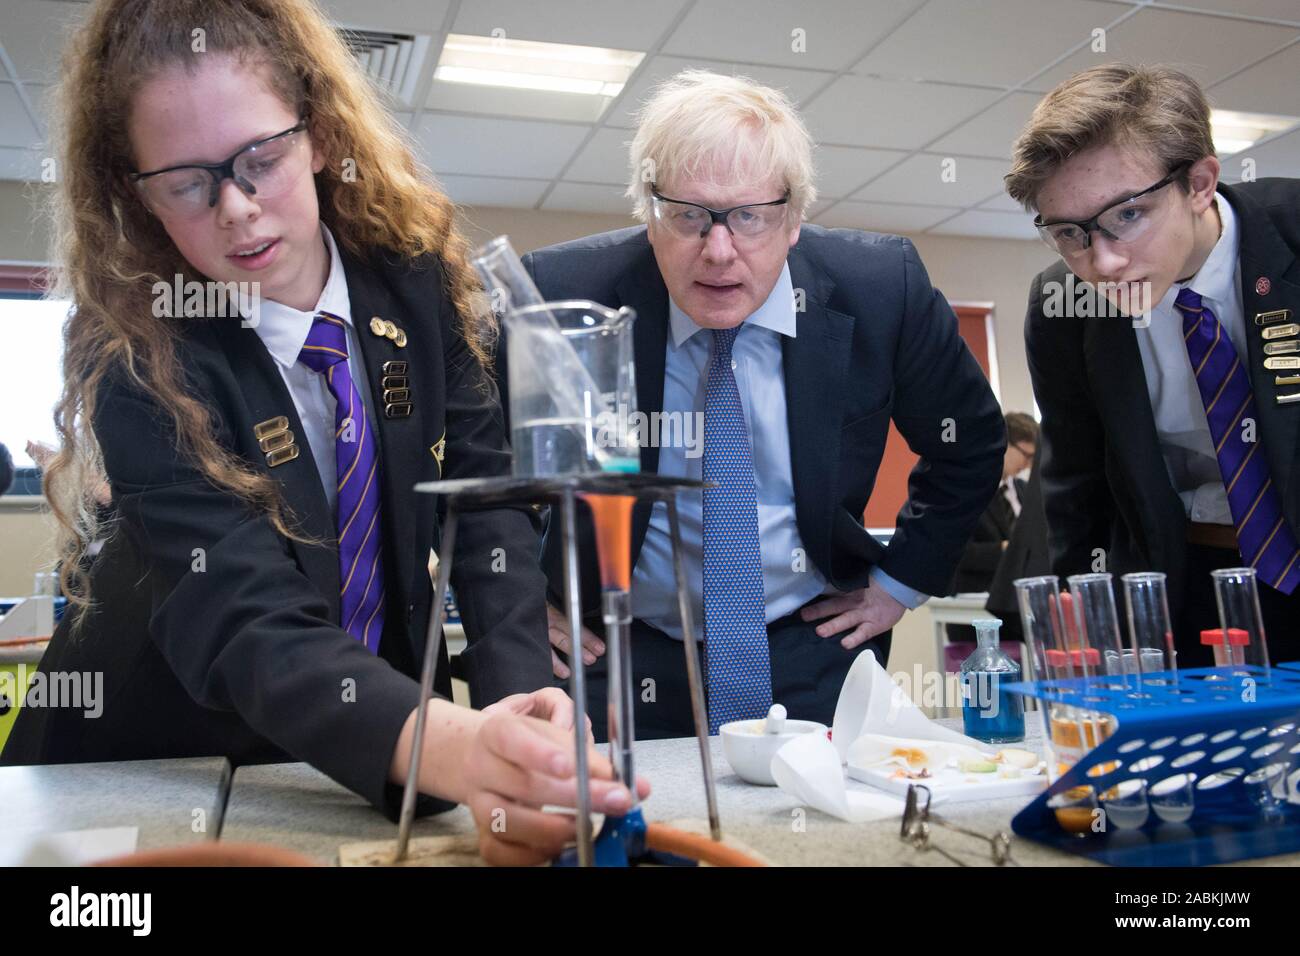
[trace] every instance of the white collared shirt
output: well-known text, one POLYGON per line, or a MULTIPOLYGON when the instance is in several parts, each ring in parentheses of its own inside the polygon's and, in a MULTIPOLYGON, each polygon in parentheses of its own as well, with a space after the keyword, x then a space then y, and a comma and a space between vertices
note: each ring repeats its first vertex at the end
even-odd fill
POLYGON ((1247 346, 1240 277, 1238 221, 1230 203, 1219 193, 1215 197, 1223 231, 1200 270, 1185 283, 1176 283, 1153 309, 1150 326, 1136 331, 1160 448, 1172 482, 1191 521, 1229 525, 1233 522, 1204 407, 1183 338, 1183 315, 1173 306, 1180 289, 1187 287, 1198 293, 1222 326, 1245 367, 1247 346))
POLYGON ((335 400, 328 388, 325 377, 299 362, 298 358, 307 339, 317 312, 326 311, 344 320, 347 334, 349 371, 362 398, 371 424, 376 421, 358 336, 352 317, 346 278, 335 240, 323 222, 321 232, 330 256, 329 275, 314 310, 305 312, 268 299, 260 302, 260 320, 254 329, 273 358, 294 403, 319 473, 325 494, 332 510, 336 508, 335 400))

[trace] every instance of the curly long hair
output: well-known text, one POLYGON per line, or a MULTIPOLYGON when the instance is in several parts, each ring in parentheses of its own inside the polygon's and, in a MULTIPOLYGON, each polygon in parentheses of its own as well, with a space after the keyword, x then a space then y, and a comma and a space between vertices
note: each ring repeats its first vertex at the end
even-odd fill
POLYGON ((211 411, 186 385, 175 343, 184 317, 154 316, 152 285, 177 275, 200 280, 128 181, 132 153, 127 128, 133 97, 143 84, 166 68, 196 65, 199 56, 234 55, 242 64, 266 66, 274 93, 308 120, 313 143, 327 160, 316 180, 321 218, 339 243, 360 257, 384 249, 413 259, 430 253, 440 258, 447 292, 458 314, 458 327, 473 353, 487 369, 495 329, 452 204, 414 154, 409 136, 382 103, 347 47, 312 0, 98 0, 65 48, 51 125, 60 176, 52 195, 54 296, 72 301, 65 328, 64 387, 54 415, 61 448, 44 473, 44 490, 58 524, 61 584, 70 601, 82 607, 90 600, 87 548, 101 532, 93 495, 102 484, 102 461, 93 431, 97 391, 106 374, 119 369, 171 416, 178 451, 213 485, 236 495, 267 515, 282 535, 299 537, 274 480, 216 442, 211 411), (194 49, 201 28, 203 53, 194 49))

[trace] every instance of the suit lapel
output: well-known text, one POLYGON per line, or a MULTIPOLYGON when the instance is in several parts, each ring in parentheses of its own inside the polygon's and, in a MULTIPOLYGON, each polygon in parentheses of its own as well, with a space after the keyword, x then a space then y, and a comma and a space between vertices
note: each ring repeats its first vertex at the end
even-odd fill
POLYGON ((376 420, 373 424, 379 437, 380 468, 384 492, 382 507, 387 554, 394 562, 385 575, 390 601, 399 600, 404 608, 413 576, 417 520, 405 510, 411 503, 414 485, 419 481, 422 456, 429 453, 423 442, 422 406, 431 398, 431 388, 414 356, 422 353, 425 343, 414 341, 427 328, 439 326, 436 313, 420 323, 408 322, 373 264, 358 259, 340 245, 339 252, 346 276, 352 320, 359 339, 376 420), (383 386, 385 362, 405 360, 411 406, 408 416, 388 417, 383 386), (409 338, 404 349, 370 329, 371 318, 378 316, 381 320, 394 321, 409 338))
POLYGON ((796 245, 787 257, 795 292, 803 291, 804 310, 796 315, 796 336, 782 336, 782 356, 796 518, 800 534, 815 563, 829 576, 833 512, 837 505, 835 484, 839 475, 840 433, 843 416, 843 384, 852 348, 854 317, 826 307, 834 287, 829 277, 804 256, 796 245))
MULTIPOLYGON (((232 334, 219 336, 234 375, 238 378, 251 420, 249 427, 280 416, 286 417, 299 452, 298 458, 270 468, 263 457, 258 466, 280 482, 284 500, 300 530, 307 536, 325 543, 318 546, 291 540, 290 545, 305 573, 318 587, 329 604, 333 620, 338 621, 340 599, 337 536, 334 518, 321 485, 320 476, 296 408, 275 362, 254 330, 240 325, 232 334)), ((238 438, 256 446, 256 439, 250 434, 238 438)))
POLYGON ((1288 322, 1300 322, 1300 283, 1292 271, 1297 259, 1265 212, 1241 189, 1221 187, 1239 219, 1239 258, 1242 286, 1243 317, 1247 343, 1247 360, 1259 421, 1259 432, 1268 459, 1270 472, 1282 498, 1285 512, 1292 527, 1300 527, 1300 482, 1295 475, 1300 463, 1300 405, 1278 405, 1277 394, 1300 392, 1300 386, 1278 386, 1275 377, 1297 374, 1289 372, 1264 369, 1262 326, 1255 324, 1257 314, 1289 309, 1288 322))
MULTIPOLYGON (((647 247, 644 257, 620 278, 615 288, 619 300, 618 305, 630 307, 636 312, 633 328, 634 361, 636 370, 637 410, 647 416, 663 411, 663 402, 669 303, 667 291, 651 248, 647 247)), ((633 512, 632 543, 632 559, 634 563, 639 555, 650 522, 652 503, 639 501, 633 512)), ((649 474, 658 474, 659 449, 656 441, 644 444, 640 451, 641 472, 649 474)))
MULTIPOLYGON (((637 316, 633 324, 633 334, 638 410, 646 415, 662 411, 669 304, 667 291, 651 249, 647 248, 645 256, 633 268, 626 271, 616 286, 621 305, 634 309, 637 316)), ((641 470, 646 473, 657 473, 659 453, 657 444, 651 443, 641 448, 641 470)))

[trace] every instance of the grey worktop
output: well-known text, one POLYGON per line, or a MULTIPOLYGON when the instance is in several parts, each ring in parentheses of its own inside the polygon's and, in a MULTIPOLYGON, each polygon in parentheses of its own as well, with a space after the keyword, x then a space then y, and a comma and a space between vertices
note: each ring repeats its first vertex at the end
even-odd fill
MULTIPOLYGON (((722 829, 775 863, 791 865, 953 865, 938 852, 921 853, 900 841, 898 820, 849 825, 810 808, 800 814, 800 801, 777 788, 752 786, 740 780, 727 765, 718 736, 710 739, 722 829)), ((336 863, 340 844, 394 838, 397 828, 360 798, 304 763, 242 767, 236 771, 221 835, 222 839, 271 843, 294 850, 324 863, 336 863)), ((637 773, 651 782, 652 792, 643 805, 649 820, 707 819, 698 748, 695 738, 637 742, 637 773)), ((1010 820, 1031 798, 953 804, 935 812, 980 833, 1008 829, 1010 820)), ((983 841, 935 827, 934 842, 969 865, 984 865, 992 859, 983 841)), ((416 821, 415 837, 473 832, 472 818, 464 808, 416 821)), ((1053 865, 1086 863, 1075 856, 1015 840, 1012 857, 1027 864, 1053 865)), ((1041 725, 1029 714, 1027 747, 1039 746, 1041 725)), ((870 789, 850 779, 849 788, 870 789)), ((942 722, 960 728, 960 720, 942 722)))
MULTIPOLYGON (((899 839, 899 819, 860 824, 845 823, 807 807, 778 788, 753 786, 740 780, 727 765, 718 736, 710 739, 722 830, 774 862, 783 865, 878 865, 951 866, 955 863, 937 851, 920 852, 899 839)), ((295 850, 322 863, 336 864, 340 844, 395 838, 397 827, 355 795, 304 763, 241 767, 235 774, 220 838, 269 843, 295 850)), ((637 774, 651 782, 652 792, 643 805, 651 821, 706 820, 706 812, 698 746, 694 737, 636 743, 637 774)), ((936 805, 935 815, 982 834, 1010 829, 1010 821, 1033 796, 936 805)), ((932 842, 968 866, 992 865, 987 842, 934 825, 932 842)), ((1098 865, 1087 859, 1012 836, 1012 857, 1017 864, 1038 866, 1098 865)), ((416 821, 414 837, 473 833, 472 817, 462 806, 450 812, 416 821)), ((1042 727, 1037 713, 1026 714, 1027 740, 1021 746, 1041 751, 1042 727)), ((1300 853, 1248 861, 1239 865, 1300 865, 1300 853)), ((960 719, 944 719, 938 723, 960 730, 960 719)), ((871 789, 848 779, 849 789, 871 789)))
POLYGON ((0 768, 0 842, 23 834, 133 826, 138 828, 137 850, 145 850, 198 842, 216 838, 231 779, 231 766, 224 756, 161 760, 8 767, 0 768))

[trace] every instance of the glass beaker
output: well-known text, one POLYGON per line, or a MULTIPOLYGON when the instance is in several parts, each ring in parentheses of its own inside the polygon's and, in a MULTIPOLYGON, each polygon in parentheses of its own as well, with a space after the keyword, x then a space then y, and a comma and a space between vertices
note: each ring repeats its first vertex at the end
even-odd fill
POLYGON ((1224 646, 1227 664, 1234 666, 1249 665, 1268 669, 1270 665, 1265 633, 1256 585, 1256 572, 1253 568, 1241 567, 1211 571, 1222 632, 1229 637, 1224 646))
POLYGON ((515 475, 537 477, 601 471, 638 472, 640 462, 640 417, 636 412, 635 372, 631 331, 636 312, 626 306, 616 311, 583 299, 511 307, 504 321, 509 356, 508 385, 515 475), (582 377, 564 373, 563 367, 577 362, 586 373, 582 377))

